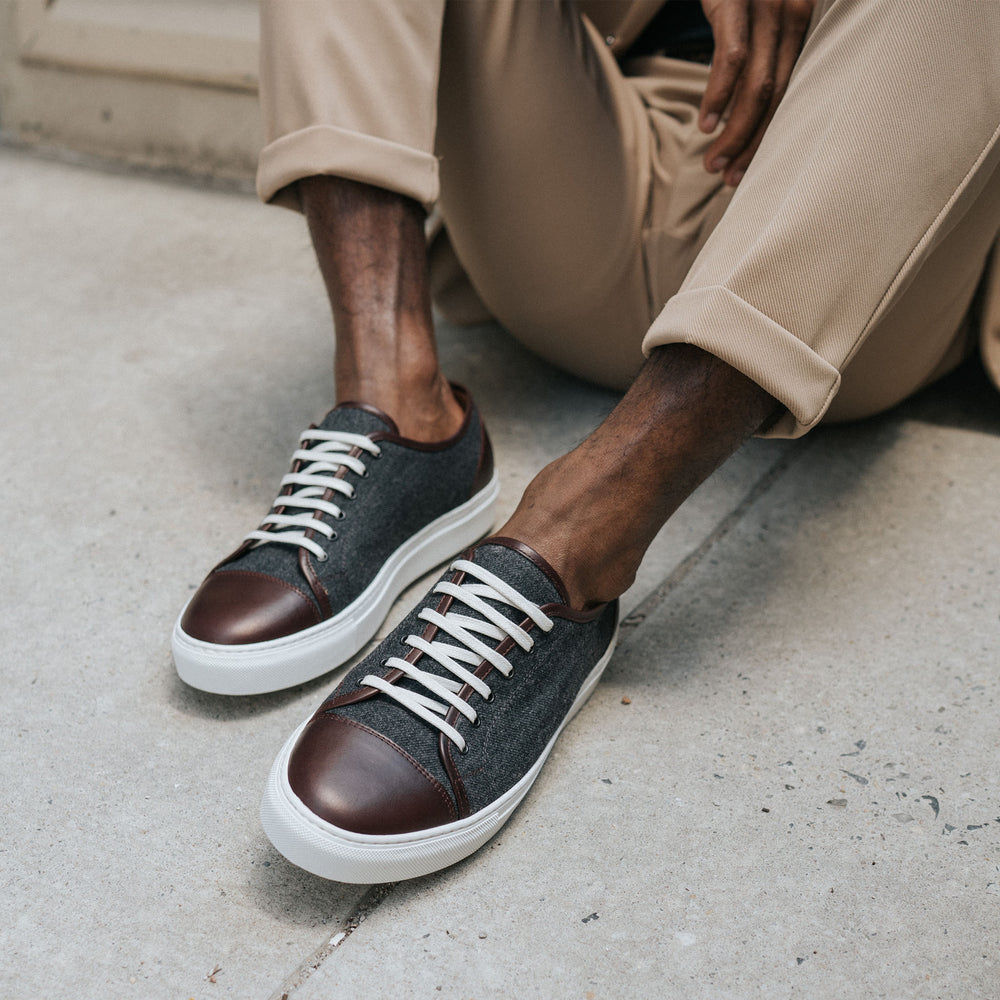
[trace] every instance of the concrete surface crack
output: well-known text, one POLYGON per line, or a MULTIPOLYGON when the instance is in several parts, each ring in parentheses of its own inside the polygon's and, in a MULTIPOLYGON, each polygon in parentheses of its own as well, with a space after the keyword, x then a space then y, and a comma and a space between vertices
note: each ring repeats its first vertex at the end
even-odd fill
POLYGON ((386 883, 373 886, 365 894, 333 935, 326 939, 284 982, 278 989, 269 996, 267 1000, 288 1000, 292 995, 320 966, 388 896, 398 883, 386 883))

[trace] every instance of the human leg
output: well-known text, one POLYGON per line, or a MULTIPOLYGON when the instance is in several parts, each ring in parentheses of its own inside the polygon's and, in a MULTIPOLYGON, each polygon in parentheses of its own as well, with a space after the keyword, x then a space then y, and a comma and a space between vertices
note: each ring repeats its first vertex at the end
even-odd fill
POLYGON ((437 441, 452 436, 462 422, 462 411, 439 367, 428 286, 423 207, 404 195, 334 176, 313 176, 299 181, 299 194, 328 294, 336 330, 334 369, 336 398, 370 403, 393 416, 401 434, 420 441, 437 441))
POLYGON ((741 373, 699 349, 685 344, 656 348, 623 399, 605 421, 573 451, 549 464, 529 485, 515 513, 498 533, 522 540, 541 553, 559 573, 568 591, 571 606, 580 610, 613 600, 629 588, 650 543, 666 521, 690 494, 749 437, 772 421, 781 408, 774 398, 741 373))
MULTIPOLYGON (((448 207, 467 252, 477 254, 470 232, 488 233, 490 253, 478 254, 479 274, 496 278, 497 301, 525 306, 524 326, 559 334, 578 317, 582 336, 569 355, 606 381, 621 382, 640 364, 636 345, 650 313, 641 238, 651 173, 644 106, 593 33, 584 28, 571 5, 458 4, 445 24, 444 94, 440 143, 450 176, 448 207), (611 339, 632 345, 631 351, 597 349, 611 339), (525 171, 523 148, 540 151, 525 171), (477 129, 464 128, 478 100, 477 129), (513 85, 503 101, 497 99, 497 84, 513 85), (556 85, 560 94, 536 100, 556 85), (488 69, 469 65, 483 56, 488 69)), ((393 431, 427 443, 455 431, 463 416, 437 364, 421 250, 420 204, 433 202, 437 188, 432 91, 440 45, 442 5, 337 5, 334 25, 321 4, 264 4, 264 113, 272 138, 261 157, 261 196, 300 208, 307 216, 337 326, 335 373, 338 397, 378 406, 396 419, 393 431), (316 85, 332 66, 337 86, 316 85)), ((285 631, 306 632, 335 609, 308 547, 298 553, 299 570, 279 573, 279 588, 262 582, 270 564, 260 554, 284 519, 338 517, 314 505, 287 504, 288 486, 262 530, 210 576, 179 625, 178 646, 194 657, 202 641, 206 658, 229 658, 223 647, 283 643, 285 631)), ((304 541, 316 543, 315 529, 307 527, 304 541)), ((302 525, 284 533, 295 542, 302 525)), ((504 310, 516 326, 520 314, 504 310)))
MULTIPOLYGON (((956 364, 968 344, 966 314, 1000 223, 1000 174, 996 144, 999 95, 978 90, 973 108, 962 110, 977 126, 958 153, 943 145, 930 157, 914 131, 891 165, 881 144, 861 141, 873 122, 882 124, 903 90, 939 125, 939 140, 957 94, 981 79, 975 65, 989 60, 998 26, 995 14, 979 6, 964 23, 936 28, 929 7, 927 23, 897 5, 842 8, 834 3, 805 51, 802 68, 752 170, 675 300, 669 302, 645 339, 651 362, 607 422, 577 449, 542 470, 503 532, 530 541, 561 572, 578 607, 622 594, 654 533, 698 481, 699 468, 711 472, 715 443, 696 434, 684 450, 685 428, 715 431, 712 404, 732 418, 731 398, 750 402, 748 432, 778 421, 786 433, 801 432, 825 414, 831 419, 854 419, 888 408, 956 364), (832 85, 833 68, 890 42, 900 47, 899 62, 880 67, 877 75, 893 80, 892 88, 866 83, 848 94, 832 85), (716 353, 689 356, 687 364, 706 372, 724 357, 724 378, 706 395, 708 412, 678 379, 687 366, 670 364, 670 350, 686 342, 716 353), (748 375, 749 396, 729 395, 740 371, 748 375), (645 399, 665 408, 652 434, 645 399), (815 163, 843 176, 813 180, 815 163), (894 175, 901 168, 920 194, 917 199, 894 175), (864 173, 873 190, 843 180, 864 173), (963 58, 972 63, 965 75, 951 80, 963 58), (828 102, 842 102, 829 128, 828 102), (818 262, 833 249, 836 258, 825 271, 818 262), (873 204, 879 207, 881 229, 872 227, 873 204), (642 462, 619 460, 631 454, 642 455, 642 462), (675 398, 681 410, 668 412, 675 398)), ((738 418, 717 441, 723 448, 739 444, 738 418)))
MULTIPOLYGON (((705 67, 658 62, 672 71, 634 87, 569 5, 461 4, 445 8, 436 148, 441 156, 442 201, 453 239, 493 310, 541 352, 575 358, 574 369, 615 383, 625 382, 640 357, 616 345, 636 342, 650 315, 642 241, 650 188, 655 188, 658 237, 667 229, 669 215, 687 215, 686 253, 699 243, 696 202, 710 226, 713 202, 725 200, 720 181, 701 170, 699 146, 707 143, 693 123, 705 67), (650 176, 655 167, 677 178, 695 163, 697 180, 686 175, 675 205, 667 205, 667 184, 650 176), (647 104, 658 104, 657 150, 651 149, 647 104)), ((625 590, 654 534, 687 494, 769 415, 773 400, 744 376, 700 351, 662 351, 608 427, 540 475, 508 529, 541 539, 569 580, 575 603, 598 603, 625 590), (635 450, 662 455, 662 462, 623 463, 630 479, 628 504, 633 513, 627 534, 617 512, 626 497, 603 490, 603 501, 578 504, 613 463, 606 449, 614 439, 631 441, 635 450), (544 483, 560 483, 560 502, 541 509, 544 483), (596 556, 588 571, 572 553, 596 556), (591 576, 577 586, 573 565, 591 576), (713 394, 728 404, 709 413, 713 394), (580 514, 589 510, 589 530, 580 514)), ((420 256, 418 206, 410 201, 408 245, 376 226, 387 221, 381 205, 397 205, 394 193, 326 176, 298 180, 298 199, 308 218, 333 307, 337 337, 338 395, 346 378, 349 398, 386 400, 391 414, 398 399, 413 399, 393 345, 417 331, 410 357, 425 386, 448 386, 437 368, 420 256), (395 269, 383 263, 405 255, 412 323, 404 327, 396 313, 383 310, 385 295, 369 278, 385 272, 384 289, 396 293, 395 269), (363 228, 357 230, 350 206, 365 206, 363 228)), ((672 242, 681 257, 682 239, 672 242)))
POLYGON ((221 693, 255 693, 290 686, 331 670, 358 651, 377 629, 395 598, 408 583, 489 530, 497 489, 488 439, 468 393, 448 384, 438 366, 427 287, 422 198, 432 198, 433 157, 419 148, 434 108, 435 42, 442 11, 426 4, 401 4, 393 17, 369 4, 336 5, 265 4, 264 23, 274 28, 265 63, 280 51, 285 58, 264 89, 265 118, 287 97, 293 114, 311 111, 307 90, 301 105, 282 88, 296 89, 296 77, 288 70, 311 57, 324 64, 344 41, 342 76, 361 105, 338 100, 339 120, 295 130, 292 177, 283 176, 289 142, 271 143, 262 158, 262 173, 287 179, 278 195, 305 211, 337 327, 334 373, 339 405, 302 437, 275 503, 260 527, 208 575, 177 622, 173 642, 178 671, 190 684, 221 693), (414 96, 411 113, 399 110, 403 101, 376 101, 392 120, 369 121, 365 112, 368 64, 348 67, 359 35, 374 32, 384 48, 386 75, 402 72, 414 96), (377 186, 365 180, 391 181, 377 172, 387 168, 393 186, 377 186), (374 165, 368 174, 358 164, 367 158, 374 165), (375 135, 355 129, 366 122, 375 135), (398 142, 378 137, 389 131, 398 142))
MULTIPOLYGON (((273 771, 264 808, 265 829, 286 856, 326 876, 360 881, 411 876, 456 861, 487 839, 525 794, 559 731, 590 692, 614 648, 617 602, 602 599, 632 570, 625 566, 611 581, 593 579, 586 559, 565 565, 572 593, 544 556, 562 563, 591 539, 565 531, 559 515, 568 509, 537 504, 538 488, 509 526, 515 537, 490 539, 454 566, 427 601, 347 678, 308 723, 289 740, 273 771)), ((602 144, 594 126, 567 127, 569 154, 559 169, 528 167, 551 180, 486 206, 486 218, 471 185, 447 186, 442 200, 451 213, 458 244, 492 305, 525 302, 532 322, 543 326, 547 308, 579 321, 578 355, 599 368, 607 356, 595 340, 615 334, 634 345, 650 314, 642 235, 648 189, 634 179, 648 169, 623 154, 608 105, 597 101, 593 117, 609 126, 609 143, 602 144), (614 157, 619 164, 589 192, 553 206, 548 198, 614 157), (570 268, 553 256, 533 257, 546 228, 556 229, 570 268), (487 272, 502 273, 504 287, 490 291, 487 272), (482 249, 474 240, 476 229, 492 245, 482 249)), ((629 397, 630 403, 581 453, 565 460, 567 494, 575 499, 595 483, 621 489, 636 506, 635 518, 623 518, 613 503, 594 505, 593 523, 606 518, 635 526, 625 559, 639 559, 654 520, 663 518, 722 459, 768 417, 775 405, 766 393, 722 363, 690 347, 658 351, 629 397), (645 449, 658 452, 651 475, 643 476, 632 458, 645 449), (636 446, 626 462, 620 462, 624 439, 636 446)), ((481 148, 476 134, 463 152, 444 143, 444 163, 459 173, 478 159, 500 174, 491 143, 481 148)), ((470 30, 473 6, 496 29, 506 6, 459 5, 463 30, 470 30)), ((599 62, 605 58, 578 25, 568 36, 599 62)), ((489 90, 481 82, 461 90, 469 114, 489 90)), ((541 128, 532 143, 546 150, 553 139, 541 128)), ((640 364, 633 345, 632 359, 618 369, 621 378, 640 364)), ((644 119, 635 124, 635 142, 649 141, 644 119)), ((621 98, 627 107, 644 113, 634 94, 621 98)), ((595 550, 603 565, 617 567, 616 558, 595 550)), ((551 8, 533 4, 523 7, 534 17, 551 8)), ((449 111, 446 131, 463 116, 449 111)), ((525 173, 508 153, 506 168, 525 173)), ((575 101, 581 101, 580 87, 566 87, 575 101)), ((495 136, 515 133, 494 126, 495 136)))
POLYGON ((287 687, 326 672, 355 654, 375 632, 403 587, 490 528, 497 490, 488 438, 466 392, 448 385, 438 366, 427 289, 422 207, 409 197, 338 177, 318 176, 301 180, 299 194, 310 228, 336 321, 335 385, 340 404, 303 436, 270 514, 239 548, 209 574, 174 627, 174 653, 180 675, 195 686, 220 693, 247 694, 287 687))
POLYGON ((195 686, 220 693, 251 694, 290 686, 324 673, 353 656, 377 630, 393 601, 409 583, 489 529, 498 489, 488 439, 468 393, 448 384, 438 366, 427 288, 422 208, 409 197, 339 177, 317 176, 301 180, 299 195, 310 227, 337 326, 335 381, 339 404, 318 427, 305 432, 270 513, 241 546, 210 573, 177 621, 172 642, 180 676, 195 686))
MULTIPOLYGON (((619 382, 640 361, 635 346, 650 314, 641 236, 651 171, 644 105, 592 31, 585 28, 571 5, 460 4, 453 8, 407 4, 375 11, 369 4, 336 5, 336 23, 326 18, 329 7, 265 4, 264 115, 278 133, 261 156, 261 195, 302 209, 308 220, 337 329, 335 371, 338 398, 378 407, 393 419, 393 435, 440 444, 469 420, 438 367, 428 300, 421 210, 436 194, 437 159, 432 155, 434 106, 427 94, 443 45, 440 145, 447 206, 460 242, 476 260, 479 274, 493 275, 495 300, 507 309, 517 302, 526 327, 565 329, 575 316, 583 333, 573 353, 606 377, 613 357, 619 382), (358 51, 371 52, 388 77, 371 79, 369 64, 351 60, 358 51), (633 345, 630 352, 596 347, 613 338, 633 345), (331 87, 306 86, 306 78, 318 72, 331 87), (539 150, 526 171, 522 149, 539 150), (510 85, 503 100, 496 97, 500 84, 510 85), (546 100, 525 103, 549 89, 546 100), (477 245, 471 233, 487 234, 477 245)), ((334 500, 326 482, 287 484, 262 528, 208 577, 177 626, 174 653, 192 664, 187 680, 248 692, 250 681, 212 681, 196 662, 273 659, 273 669, 255 666, 253 686, 305 680, 304 668, 280 673, 286 648, 355 606, 338 597, 324 540, 334 539, 343 510, 322 507, 334 500), (295 484, 325 493, 287 501, 295 484), (272 550, 278 546, 286 565, 279 573, 272 550)), ((373 547, 355 555, 373 573, 387 554, 373 547)), ((693 109, 690 80, 679 103, 693 109)), ((298 461, 316 459, 311 445, 298 461)), ((484 488, 477 470, 473 487, 484 488)))

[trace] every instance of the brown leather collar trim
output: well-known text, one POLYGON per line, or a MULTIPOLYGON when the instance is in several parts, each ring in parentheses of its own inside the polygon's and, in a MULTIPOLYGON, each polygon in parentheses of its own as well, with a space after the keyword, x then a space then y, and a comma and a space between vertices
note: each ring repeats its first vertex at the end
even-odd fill
POLYGON ((609 601, 583 611, 577 611, 565 605, 552 603, 540 606, 540 610, 551 618, 559 618, 579 623, 588 623, 599 617, 608 606, 609 601))
POLYGON ((374 443, 384 441, 402 445, 412 450, 428 452, 438 452, 453 447, 466 432, 472 415, 472 402, 471 395, 465 387, 457 383, 449 383, 459 403, 463 408, 464 414, 462 423, 454 435, 441 441, 435 442, 426 442, 418 441, 401 436, 393 423, 393 431, 379 431, 373 432, 368 435, 374 443))
POLYGON ((480 419, 479 429, 480 433, 480 455, 470 495, 474 495, 487 486, 494 475, 494 459, 491 441, 486 430, 485 423, 480 419))

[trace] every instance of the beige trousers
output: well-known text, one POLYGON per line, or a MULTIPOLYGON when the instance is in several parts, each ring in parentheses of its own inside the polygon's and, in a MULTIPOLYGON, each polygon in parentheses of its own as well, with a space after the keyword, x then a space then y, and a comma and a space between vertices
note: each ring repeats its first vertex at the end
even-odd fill
MULTIPOLYGON (((793 437, 824 418, 853 418, 885 409, 948 370, 971 349, 970 305, 1000 226, 1000 3, 993 0, 832 0, 820 7, 787 94, 736 194, 700 165, 709 141, 695 125, 707 67, 658 57, 618 61, 601 34, 569 2, 263 0, 261 98, 268 142, 260 157, 258 188, 261 198, 297 208, 296 180, 314 174, 338 175, 389 188, 441 209, 455 253, 483 305, 521 342, 562 368, 605 385, 624 388, 653 346, 690 342, 722 358, 770 391, 788 410, 772 433, 793 437)), ((435 285, 446 309, 462 285, 441 246, 432 255, 435 285)))

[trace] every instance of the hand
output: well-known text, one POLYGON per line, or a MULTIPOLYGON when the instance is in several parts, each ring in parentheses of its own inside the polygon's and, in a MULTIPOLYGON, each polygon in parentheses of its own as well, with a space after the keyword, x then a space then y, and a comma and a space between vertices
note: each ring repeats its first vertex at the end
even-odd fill
POLYGON ((725 115, 725 126, 710 147, 704 159, 706 169, 711 173, 723 172, 725 182, 734 186, 739 183, 785 91, 809 25, 815 0, 700 0, 714 37, 714 55, 699 115, 699 128, 706 133, 713 132, 725 115))

